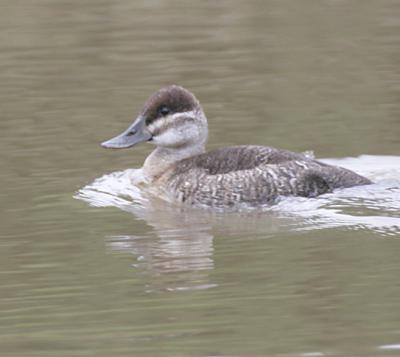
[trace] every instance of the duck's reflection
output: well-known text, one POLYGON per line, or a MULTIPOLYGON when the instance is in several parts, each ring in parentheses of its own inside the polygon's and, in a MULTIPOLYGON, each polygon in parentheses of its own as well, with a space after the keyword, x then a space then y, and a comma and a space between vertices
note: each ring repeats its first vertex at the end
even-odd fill
POLYGON ((155 289, 179 290, 215 288, 216 284, 210 280, 209 273, 214 267, 214 258, 213 237, 210 224, 205 223, 203 219, 188 215, 156 200, 147 200, 144 205, 131 204, 123 209, 130 211, 138 218, 142 219, 153 228, 153 232, 142 236, 137 235, 112 236, 107 238, 107 244, 112 251, 121 251, 133 253, 138 259, 133 266, 149 274, 153 277, 151 285, 147 287, 148 292, 155 289))
POLYGON ((137 258, 133 265, 142 272, 151 276, 147 290, 152 292, 156 289, 175 290, 204 289, 217 286, 216 282, 210 276, 214 266, 214 234, 231 237, 239 233, 242 237, 248 228, 254 238, 256 232, 273 232, 283 225, 282 220, 270 215, 260 214, 220 213, 213 211, 179 207, 153 197, 145 197, 141 191, 131 184, 132 170, 122 172, 116 172, 102 177, 80 190, 76 197, 84 200, 94 206, 106 207, 113 206, 133 214, 138 219, 144 221, 153 229, 141 235, 135 234, 118 235, 106 237, 106 243, 110 250, 117 252, 131 253, 137 258), (129 192, 125 189, 129 187, 129 192))
POLYGON ((177 207, 160 200, 152 198, 142 201, 142 205, 134 204, 126 205, 121 208, 132 213, 152 227, 152 231, 144 235, 136 235, 112 236, 107 238, 107 244, 112 251, 132 252, 137 259, 133 266, 142 272, 150 275, 146 289, 149 292, 160 290, 178 291, 182 290, 205 289, 216 287, 218 283, 212 273, 215 263, 214 237, 227 238, 235 240, 235 236, 241 239, 252 239, 261 237, 265 238, 289 224, 291 220, 264 213, 250 213, 229 212, 219 213, 198 209, 177 207))

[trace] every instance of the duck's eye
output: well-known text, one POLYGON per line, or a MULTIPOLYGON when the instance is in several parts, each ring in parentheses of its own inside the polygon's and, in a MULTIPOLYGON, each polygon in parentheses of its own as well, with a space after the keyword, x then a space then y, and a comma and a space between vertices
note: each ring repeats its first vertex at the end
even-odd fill
POLYGON ((164 106, 162 106, 159 110, 159 114, 162 114, 160 115, 165 116, 169 114, 170 113, 170 109, 168 107, 164 106))

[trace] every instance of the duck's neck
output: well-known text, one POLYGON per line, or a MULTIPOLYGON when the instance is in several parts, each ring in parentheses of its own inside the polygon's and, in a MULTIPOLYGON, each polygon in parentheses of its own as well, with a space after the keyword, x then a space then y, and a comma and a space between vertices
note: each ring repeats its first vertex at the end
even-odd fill
POLYGON ((145 177, 147 181, 151 182, 159 178, 165 172, 172 167, 176 163, 181 160, 201 154, 205 152, 205 144, 200 144, 198 145, 193 145, 185 147, 176 148, 158 147, 147 157, 144 163, 143 168, 143 172, 145 177))

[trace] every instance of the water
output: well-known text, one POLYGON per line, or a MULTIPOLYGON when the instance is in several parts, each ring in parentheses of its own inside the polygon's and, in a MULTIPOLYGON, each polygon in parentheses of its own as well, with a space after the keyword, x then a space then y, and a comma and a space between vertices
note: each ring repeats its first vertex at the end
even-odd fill
POLYGON ((399 354, 400 332, 399 244, 400 160, 399 48, 400 5, 395 1, 257 1, 253 2, 225 1, 186 3, 175 1, 21 1, 4 1, 0 6, 1 139, 0 332, 0 356, 271 356, 391 356, 399 354), (176 208, 161 201, 144 199, 134 187, 126 186, 127 170, 140 167, 150 148, 146 144, 127 151, 108 152, 97 145, 127 127, 151 92, 171 82, 185 86, 197 94, 209 119, 210 135, 208 148, 247 143, 276 146, 295 151, 313 150, 323 161, 348 167, 373 179, 374 185, 339 191, 315 199, 287 198, 272 208, 257 211, 217 212, 176 208))

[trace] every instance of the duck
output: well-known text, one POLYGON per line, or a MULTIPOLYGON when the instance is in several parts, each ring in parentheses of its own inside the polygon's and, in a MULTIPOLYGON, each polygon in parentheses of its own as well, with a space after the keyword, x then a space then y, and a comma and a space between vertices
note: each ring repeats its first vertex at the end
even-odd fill
POLYGON ((283 196, 297 196, 311 198, 330 192, 336 189, 371 184, 369 179, 347 169, 327 164, 317 160, 310 155, 267 146, 251 145, 243 145, 224 147, 207 152, 208 124, 206 116, 198 99, 189 90, 177 85, 170 85, 157 91, 149 97, 136 119, 126 130, 117 136, 102 143, 102 147, 110 149, 130 148, 140 143, 147 142, 156 146, 145 160, 141 172, 142 183, 150 187, 152 192, 168 200, 182 204, 221 207, 229 207, 238 204, 246 204, 251 206, 270 205, 276 202, 283 196))

